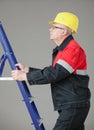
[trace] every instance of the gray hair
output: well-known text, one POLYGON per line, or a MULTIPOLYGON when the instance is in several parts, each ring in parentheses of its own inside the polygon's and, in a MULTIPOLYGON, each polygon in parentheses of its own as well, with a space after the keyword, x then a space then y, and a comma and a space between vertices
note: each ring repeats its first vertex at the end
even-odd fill
POLYGON ((73 30, 67 27, 68 34, 71 35, 72 35, 73 30))

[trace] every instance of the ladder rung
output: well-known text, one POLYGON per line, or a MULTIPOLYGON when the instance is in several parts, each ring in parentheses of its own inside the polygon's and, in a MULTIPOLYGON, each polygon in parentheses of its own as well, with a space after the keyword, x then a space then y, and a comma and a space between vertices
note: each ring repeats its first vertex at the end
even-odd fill
POLYGON ((14 79, 11 77, 0 77, 0 80, 5 80, 8 81, 6 80, 10 81, 8 80, 12 81, 14 79))
MULTIPOLYGON (((30 103, 32 103, 34 101, 34 97, 33 96, 28 98, 30 103)), ((21 101, 26 101, 24 99, 21 101)))
POLYGON ((39 125, 40 127, 42 123, 43 125, 43 119, 42 118, 38 121, 39 125))
POLYGON ((29 97, 29 101, 31 104, 34 100, 34 97, 32 96, 33 97, 29 97))

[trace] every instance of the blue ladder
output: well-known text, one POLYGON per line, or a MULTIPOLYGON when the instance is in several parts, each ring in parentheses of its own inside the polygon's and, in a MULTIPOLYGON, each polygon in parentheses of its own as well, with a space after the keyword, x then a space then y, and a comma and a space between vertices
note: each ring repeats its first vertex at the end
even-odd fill
MULTIPOLYGON (((25 103, 29 113, 34 126, 36 130, 45 130, 42 120, 40 117, 40 116, 34 102, 33 97, 31 94, 25 81, 17 81, 18 86, 23 97, 23 99, 25 103)), ((3 27, 0 21, 0 42, 4 51, 4 54, 1 56, 0 61, 0 77, 2 76, 3 70, 5 63, 6 59, 8 59, 8 61, 12 70, 15 70, 16 69, 15 65, 17 62, 17 61, 11 46, 9 42, 3 27)))

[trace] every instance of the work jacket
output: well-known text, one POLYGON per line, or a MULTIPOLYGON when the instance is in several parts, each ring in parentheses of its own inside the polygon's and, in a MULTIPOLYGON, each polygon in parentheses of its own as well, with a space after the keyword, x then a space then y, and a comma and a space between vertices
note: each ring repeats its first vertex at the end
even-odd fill
POLYGON ((30 85, 39 84, 46 84, 50 83, 51 84, 52 100, 53 98, 54 108, 56 110, 65 109, 71 107, 85 107, 90 105, 89 101, 90 99, 90 91, 88 87, 89 79, 89 77, 87 73, 87 69, 86 56, 84 51, 78 43, 74 40, 72 36, 69 36, 63 41, 61 45, 56 47, 53 51, 52 57, 52 65, 46 67, 42 69, 33 68, 31 67, 30 66, 29 71, 27 74, 27 78, 30 85))

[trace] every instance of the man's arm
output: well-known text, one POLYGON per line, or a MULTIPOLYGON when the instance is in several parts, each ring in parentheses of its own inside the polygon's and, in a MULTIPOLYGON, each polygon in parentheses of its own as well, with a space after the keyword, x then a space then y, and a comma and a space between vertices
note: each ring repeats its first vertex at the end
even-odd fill
POLYGON ((30 71, 26 73, 24 71, 20 70, 13 70, 11 73, 12 76, 14 80, 23 81, 28 81, 30 85, 35 84, 46 84, 54 82, 57 82, 63 79, 69 75, 71 74, 65 69, 65 68, 58 64, 57 63, 55 67, 51 66, 45 67, 44 69, 40 69, 34 68, 30 69, 30 71))
POLYGON ((55 67, 50 66, 43 68, 45 69, 40 69, 35 71, 31 71, 27 73, 26 74, 27 79, 30 85, 35 84, 46 84, 60 81, 61 80, 70 75, 70 73, 63 67, 58 64, 57 63, 55 67))

